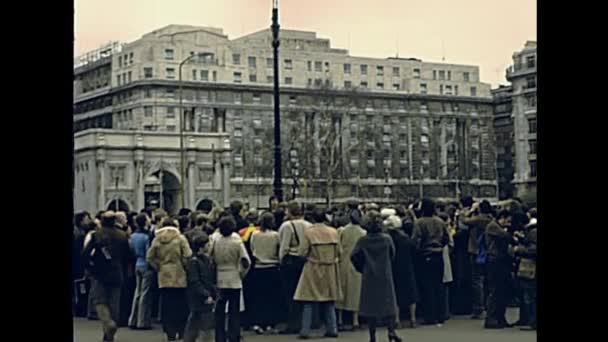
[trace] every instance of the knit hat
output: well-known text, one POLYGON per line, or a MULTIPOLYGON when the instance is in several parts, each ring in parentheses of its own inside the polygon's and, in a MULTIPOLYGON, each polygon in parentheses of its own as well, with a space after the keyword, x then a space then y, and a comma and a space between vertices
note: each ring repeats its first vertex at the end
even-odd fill
POLYGON ((391 230, 400 229, 402 225, 402 220, 397 216, 393 214, 389 216, 384 220, 383 224, 386 229, 391 230))
POLYGON ((396 211, 395 209, 387 208, 383 208, 380 213, 383 218, 388 218, 389 216, 396 215, 396 211))

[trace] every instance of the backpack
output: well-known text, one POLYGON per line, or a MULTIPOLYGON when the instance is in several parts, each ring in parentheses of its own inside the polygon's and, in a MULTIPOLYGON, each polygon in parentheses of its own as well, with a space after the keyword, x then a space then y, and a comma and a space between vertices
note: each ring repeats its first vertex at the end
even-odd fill
POLYGON ((119 284, 120 280, 113 276, 115 273, 113 260, 111 251, 109 247, 101 241, 95 232, 92 232, 91 240, 83 252, 84 267, 98 280, 109 285, 115 284, 119 284))
POLYGON ((476 264, 481 265, 482 265, 486 264, 487 256, 486 233, 482 233, 478 239, 477 240, 479 248, 479 251, 477 256, 475 260, 476 264))

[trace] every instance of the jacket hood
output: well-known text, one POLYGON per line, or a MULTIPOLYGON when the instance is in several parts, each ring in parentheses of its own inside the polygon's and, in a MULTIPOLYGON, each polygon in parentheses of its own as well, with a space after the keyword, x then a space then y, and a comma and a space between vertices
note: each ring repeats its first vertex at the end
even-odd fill
POLYGON ((157 239, 162 243, 165 244, 170 242, 181 234, 179 230, 175 227, 164 227, 164 228, 156 230, 155 234, 157 239))

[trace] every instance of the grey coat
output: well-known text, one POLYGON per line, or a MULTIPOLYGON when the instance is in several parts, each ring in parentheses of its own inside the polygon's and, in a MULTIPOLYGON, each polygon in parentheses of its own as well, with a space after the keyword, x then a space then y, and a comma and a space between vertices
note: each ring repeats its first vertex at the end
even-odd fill
POLYGON ((381 233, 368 233, 367 235, 359 239, 351 256, 351 259, 358 272, 362 273, 362 280, 359 312, 361 316, 382 318, 396 315, 397 306, 392 271, 392 261, 395 256, 395 248, 391 238, 387 234, 381 233))

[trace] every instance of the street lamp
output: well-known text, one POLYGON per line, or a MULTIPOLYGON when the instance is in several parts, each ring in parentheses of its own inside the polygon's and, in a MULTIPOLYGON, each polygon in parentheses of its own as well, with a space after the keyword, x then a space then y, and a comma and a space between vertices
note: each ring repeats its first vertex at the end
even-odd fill
POLYGON ((186 207, 185 198, 185 182, 186 178, 185 169, 185 159, 184 142, 185 118, 185 114, 183 110, 183 96, 182 71, 183 65, 189 62, 196 57, 200 59, 205 59, 210 55, 207 53, 199 53, 197 54, 192 54, 183 60, 179 65, 179 111, 180 115, 179 119, 180 121, 180 162, 181 184, 181 197, 182 207, 186 207))
POLYGON ((273 0, 272 17, 272 23, 271 28, 273 36, 272 45, 273 49, 274 87, 274 137, 275 145, 274 168, 274 195, 279 201, 283 201, 283 190, 281 166, 282 166, 281 155, 280 114, 279 81, 279 73, 278 62, 279 56, 278 49, 280 44, 279 37, 278 10, 278 0, 273 0))

